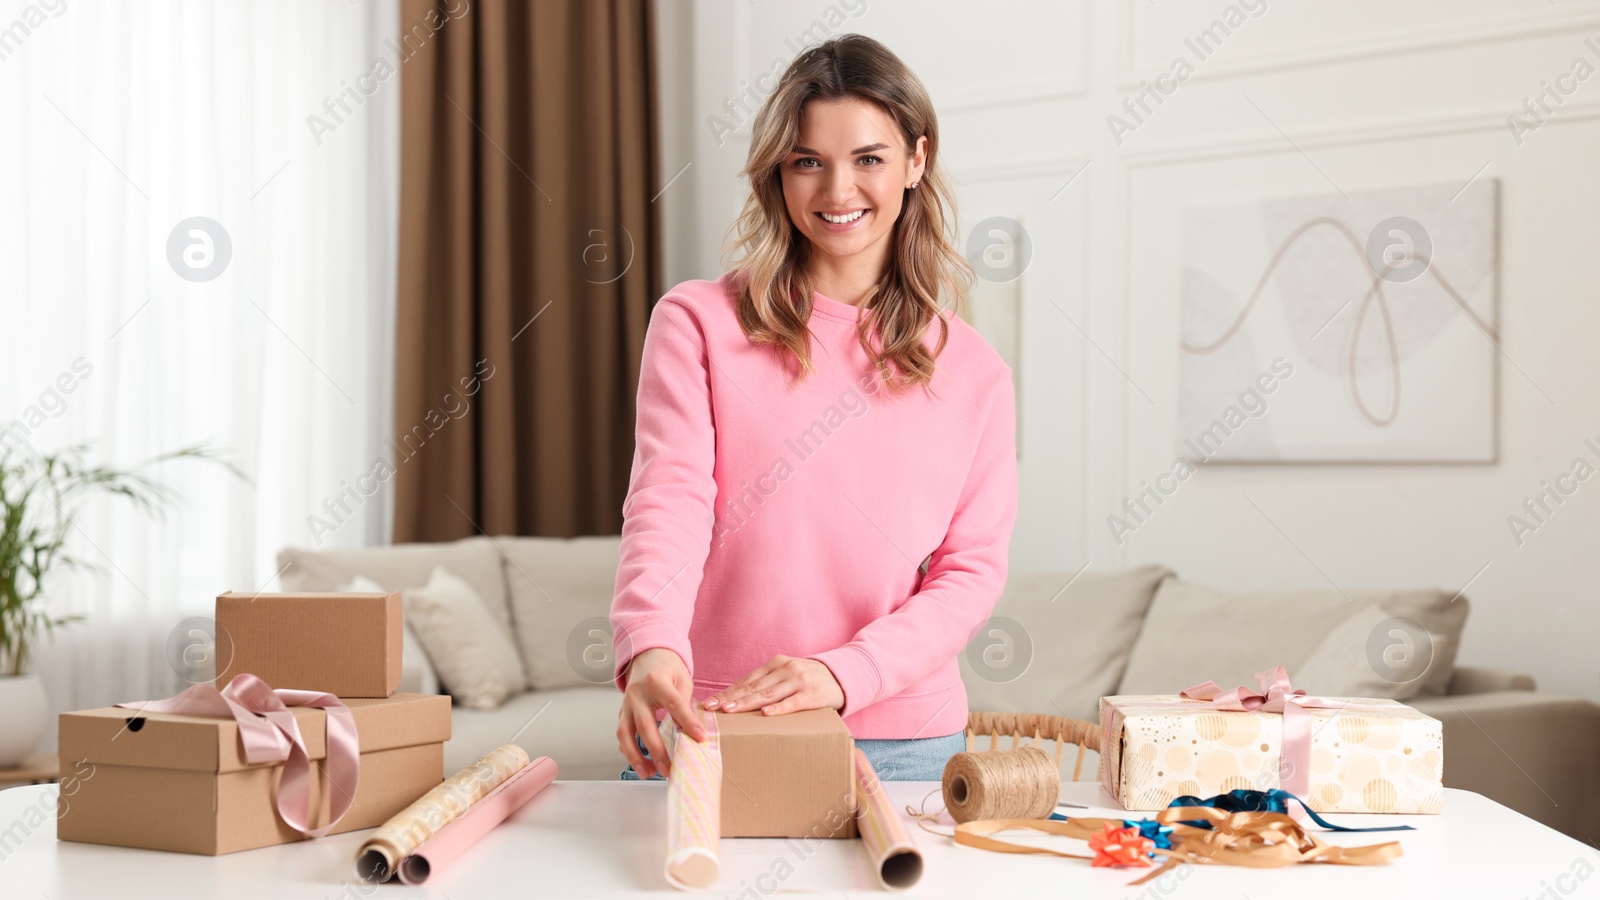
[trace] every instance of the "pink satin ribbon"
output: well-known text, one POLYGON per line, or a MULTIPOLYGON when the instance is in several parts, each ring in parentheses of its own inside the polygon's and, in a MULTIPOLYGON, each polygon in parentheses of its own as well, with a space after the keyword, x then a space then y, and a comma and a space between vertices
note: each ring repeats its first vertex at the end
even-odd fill
POLYGON ((236 721, 244 756, 250 764, 283 763, 276 808, 285 823, 312 839, 326 835, 340 820, 352 804, 359 777, 359 744, 356 725, 351 711, 336 695, 320 692, 271 688, 265 681, 251 674, 239 674, 220 692, 210 683, 196 684, 170 699, 114 705, 146 712, 166 713, 215 718, 232 718, 236 721), (326 767, 331 793, 329 822, 321 828, 309 828, 309 804, 312 766, 292 707, 323 708, 326 712, 326 767))
POLYGON ((1242 686, 1225 692, 1211 681, 1185 689, 1179 696, 1189 699, 1208 701, 1217 710, 1280 713, 1282 717, 1282 739, 1280 747, 1280 788, 1298 797, 1308 797, 1310 755, 1314 719, 1308 708, 1340 708, 1349 704, 1344 701, 1307 695, 1304 690, 1292 689, 1285 669, 1281 665, 1255 675, 1260 693, 1242 686))

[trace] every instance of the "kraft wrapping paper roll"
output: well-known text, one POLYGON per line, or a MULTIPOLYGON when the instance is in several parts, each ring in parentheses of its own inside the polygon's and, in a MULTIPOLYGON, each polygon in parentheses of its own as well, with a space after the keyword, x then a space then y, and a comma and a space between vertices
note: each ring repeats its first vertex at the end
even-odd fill
POLYGON ((492 790, 463 814, 440 829, 400 862, 399 879, 406 884, 423 884, 430 875, 451 864, 485 835, 508 818, 558 777, 558 765, 548 757, 539 757, 492 790))
POLYGON ((857 803, 857 824, 862 843, 882 887, 889 890, 903 890, 917 883, 923 871, 923 859, 903 821, 896 812, 870 762, 861 749, 854 748, 857 803))
POLYGON ((666 733, 671 765, 667 795, 666 858, 665 877, 672 886, 681 890, 704 889, 713 885, 720 873, 719 849, 721 792, 723 771, 715 715, 708 712, 704 714, 706 737, 701 743, 683 734, 669 717, 666 733))
POLYGON ((517 745, 506 743, 449 778, 376 829, 358 851, 356 859, 357 877, 367 882, 387 881, 394 877, 402 860, 441 829, 465 813, 474 804, 530 763, 527 753, 517 745))

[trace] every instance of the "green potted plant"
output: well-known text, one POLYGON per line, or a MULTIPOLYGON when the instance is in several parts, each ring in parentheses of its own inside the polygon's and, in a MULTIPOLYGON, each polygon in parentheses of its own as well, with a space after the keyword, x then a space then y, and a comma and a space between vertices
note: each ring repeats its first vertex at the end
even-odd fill
POLYGON ((0 722, 0 769, 17 765, 37 747, 49 722, 47 700, 41 680, 26 670, 36 643, 60 627, 82 619, 78 615, 53 616, 42 606, 47 577, 58 568, 98 570, 98 565, 74 554, 67 547, 76 516, 88 500, 103 495, 122 497, 156 520, 179 495, 147 473, 154 464, 177 459, 202 459, 220 463, 242 479, 239 469, 202 444, 155 457, 133 468, 123 469, 89 464, 85 459, 86 443, 41 455, 27 448, 0 456, 0 722))

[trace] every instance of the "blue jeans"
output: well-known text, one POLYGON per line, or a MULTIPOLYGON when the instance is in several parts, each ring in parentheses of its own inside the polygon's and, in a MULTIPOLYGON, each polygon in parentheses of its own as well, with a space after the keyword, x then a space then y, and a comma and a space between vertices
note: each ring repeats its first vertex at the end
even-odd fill
MULTIPOLYGON (((620 779, 624 781, 638 781, 642 780, 630 763, 620 774, 620 779)), ((647 759, 652 758, 641 738, 636 734, 636 744, 642 756, 647 759)), ((658 781, 667 780, 657 772, 647 780, 658 781)))
MULTIPOLYGON (((966 750, 965 730, 947 736, 915 739, 859 739, 854 742, 856 747, 862 749, 881 781, 942 781, 943 770, 951 756, 966 750)), ((621 772, 621 781, 641 781, 637 773, 630 765, 621 772)), ((648 751, 636 735, 636 741, 642 754, 649 759, 648 751)), ((665 780, 659 773, 647 780, 665 780)))
POLYGON ((857 739, 854 745, 863 751, 881 781, 942 781, 944 768, 952 756, 966 750, 966 735, 964 730, 946 736, 914 739, 857 739))

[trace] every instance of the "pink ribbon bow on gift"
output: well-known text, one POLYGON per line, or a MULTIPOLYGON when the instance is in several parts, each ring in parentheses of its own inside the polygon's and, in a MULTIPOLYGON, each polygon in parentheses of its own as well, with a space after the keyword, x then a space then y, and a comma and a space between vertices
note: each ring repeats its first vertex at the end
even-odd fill
POLYGON ((321 692, 271 688, 265 681, 251 674, 239 674, 220 692, 210 683, 195 684, 174 697, 164 700, 115 704, 144 712, 167 713, 236 720, 244 756, 250 764, 284 763, 278 791, 277 809, 284 822, 308 837, 320 837, 331 831, 352 804, 359 777, 359 742, 354 718, 347 706, 334 695, 321 692), (311 763, 292 707, 322 708, 326 711, 326 766, 331 789, 329 822, 321 828, 309 828, 309 801, 311 781, 311 763))
POLYGON ((1280 665, 1273 669, 1257 673, 1256 678, 1260 693, 1255 693, 1242 686, 1225 692, 1211 680, 1186 689, 1179 695, 1188 699, 1209 701, 1214 708, 1223 711, 1282 713, 1282 736, 1279 766, 1280 788, 1298 797, 1306 797, 1309 790, 1310 753, 1314 719, 1307 708, 1339 708, 1349 704, 1334 699, 1310 696, 1303 690, 1291 688, 1286 670, 1280 665))

